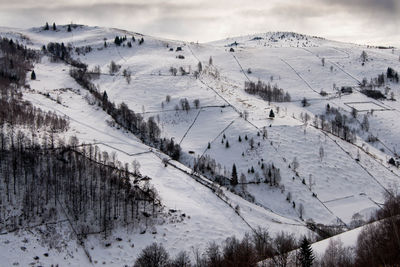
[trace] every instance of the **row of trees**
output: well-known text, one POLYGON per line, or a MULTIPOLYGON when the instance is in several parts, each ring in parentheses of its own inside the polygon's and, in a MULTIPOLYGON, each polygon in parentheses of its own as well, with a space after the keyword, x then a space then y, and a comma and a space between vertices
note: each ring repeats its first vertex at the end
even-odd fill
POLYGON ((91 81, 91 74, 86 69, 72 68, 70 71, 70 75, 84 88, 88 90, 95 98, 100 106, 120 125, 140 138, 144 143, 159 149, 170 156, 175 160, 179 160, 181 151, 180 145, 174 143, 173 139, 161 139, 160 137, 161 131, 153 117, 148 118, 147 123, 141 115, 129 109, 129 108, 123 101, 117 108, 114 103, 109 100, 106 91, 100 93, 96 86, 91 81))
MULTIPOLYGON (((344 114, 341 114, 339 110, 333 107, 328 104, 326 108, 326 112, 325 115, 320 115, 318 120, 317 116, 314 120, 315 127, 319 125, 322 130, 327 131, 351 143, 354 143, 356 139, 356 129, 349 127, 350 120, 351 119, 344 114)), ((368 127, 364 130, 368 131, 368 127)), ((369 122, 367 121, 364 123, 366 124, 369 122)))
MULTIPOLYGON (((46 22, 45 27, 44 25, 43 30, 48 31, 50 28, 48 22, 46 22)), ((58 30, 57 29, 57 27, 55 23, 56 22, 53 22, 52 29, 54 31, 58 30)), ((68 25, 67 30, 69 32, 71 32, 72 31, 71 26, 72 25, 68 25)))
MULTIPOLYGON (((116 46, 121 46, 121 44, 124 45, 124 42, 128 40, 127 39, 126 35, 121 37, 117 36, 115 37, 114 42, 116 46)), ((134 36, 132 36, 130 41, 127 42, 127 45, 130 49, 132 46, 132 42, 136 42, 136 40, 134 36)), ((143 44, 144 40, 143 37, 139 39, 139 45, 143 44)), ((106 43, 106 41, 104 46, 107 47, 106 43)))
POLYGON ((291 100, 290 94, 287 92, 285 93, 283 89, 279 89, 277 85, 271 86, 271 84, 262 82, 260 80, 256 83, 251 81, 249 82, 245 81, 245 91, 250 94, 257 95, 258 95, 263 99, 270 102, 290 102, 291 100))
POLYGON ((13 41, 13 39, 4 38, 0 38, 0 88, 6 88, 12 83, 18 87, 25 84, 26 74, 27 70, 32 68, 34 62, 35 62, 39 59, 39 55, 33 50, 27 48, 21 44, 13 41))
POLYGON ((391 81, 394 82, 399 83, 399 77, 398 72, 396 72, 393 68, 389 67, 388 68, 385 75, 385 73, 383 73, 379 74, 377 78, 371 79, 370 83, 365 77, 362 81, 360 86, 364 88, 365 89, 373 89, 373 87, 380 87, 385 85, 387 81, 391 81))
POLYGON ((380 221, 367 225, 360 233, 355 247, 345 247, 339 238, 331 238, 325 252, 320 255, 315 255, 310 244, 310 240, 304 237, 297 241, 293 235, 282 232, 272 236, 266 229, 258 228, 251 234, 246 234, 243 239, 239 240, 235 237, 228 237, 221 246, 213 242, 209 243, 203 252, 193 248, 192 258, 186 250, 177 254, 175 258, 171 258, 163 246, 155 243, 143 249, 137 258, 134 266, 138 267, 147 266, 194 266, 198 267, 231 266, 276 266, 280 267, 293 266, 349 267, 360 267, 369 266, 373 267, 384 266, 398 266, 400 262, 400 240, 399 236, 400 228, 400 196, 391 193, 386 196, 386 200, 382 208, 376 212, 373 219, 380 221))
MULTIPOLYGON (((62 43, 57 43, 49 42, 46 48, 44 45, 42 48, 43 52, 48 53, 52 56, 52 61, 56 62, 60 60, 65 62, 68 64, 78 68, 86 69, 87 65, 79 61, 79 59, 75 59, 72 57, 73 49, 72 45, 68 44, 67 46, 62 43)), ((92 49, 88 49, 90 50, 89 53, 92 49)))
POLYGON ((161 208, 156 191, 148 184, 141 187, 134 185, 131 181, 141 177, 139 173, 133 174, 129 172, 127 163, 124 167, 116 158, 114 153, 110 155, 106 152, 102 152, 97 146, 82 146, 78 149, 78 140, 74 136, 67 145, 61 139, 58 143, 58 148, 53 148, 53 141, 45 136, 40 140, 31 135, 25 135, 19 130, 17 134, 11 128, 7 130, 3 126, 0 133, 2 144, 0 152, 0 204, 0 230, 6 230, 11 231, 18 228, 40 223, 55 221, 66 217, 73 221, 79 234, 84 235, 95 232, 102 232, 106 237, 114 227, 130 225, 134 228, 142 225, 150 226, 161 208))
POLYGON ((3 125, 7 123, 12 127, 19 125, 23 126, 27 126, 33 130, 44 129, 52 132, 53 133, 58 132, 62 132, 67 130, 69 126, 69 120, 65 117, 60 117, 51 111, 45 112, 40 109, 33 106, 30 102, 21 100, 19 94, 8 98, 4 97, 4 94, 9 94, 12 89, 2 88, 2 97, 0 100, 0 125, 3 125))
POLYGON ((154 243, 142 250, 137 259, 134 266, 139 267, 157 266, 162 267, 178 266, 187 267, 191 266, 202 267, 241 267, 264 266, 312 266, 315 257, 312 250, 308 239, 304 237, 299 242, 293 235, 282 232, 272 236, 266 229, 258 228, 251 234, 246 233, 241 241, 234 236, 227 238, 221 246, 213 242, 209 243, 203 253, 197 249, 192 249, 194 261, 192 264, 189 253, 185 251, 178 253, 175 258, 171 259, 169 254, 161 244, 154 243), (291 253, 295 248, 300 248, 297 252, 291 253), (261 263, 258 262, 269 259, 261 263))

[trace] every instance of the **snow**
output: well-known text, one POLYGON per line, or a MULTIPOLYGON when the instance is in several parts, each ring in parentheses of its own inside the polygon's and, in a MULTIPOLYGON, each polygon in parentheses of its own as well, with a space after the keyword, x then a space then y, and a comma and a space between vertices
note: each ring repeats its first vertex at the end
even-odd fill
MULTIPOLYGON (((100 236, 91 236, 85 242, 92 257, 100 263, 105 261, 108 266, 119 266, 123 263, 131 264, 142 248, 155 241, 164 244, 172 254, 198 247, 203 250, 209 241, 221 242, 232 234, 240 237, 258 226, 266 227, 273 233, 285 230, 300 236, 309 233, 304 221, 329 224, 350 224, 354 213, 359 213, 366 219, 383 201, 385 192, 392 188, 399 188, 400 171, 386 162, 400 149, 400 124, 396 121, 400 106, 399 101, 375 100, 367 97, 356 90, 350 95, 339 95, 334 86, 357 86, 364 76, 371 80, 390 66, 400 71, 399 50, 383 50, 289 33, 268 33, 237 37, 205 44, 195 44, 144 36, 144 44, 133 43, 133 48, 113 45, 115 35, 127 35, 128 40, 133 34, 137 39, 142 35, 115 29, 80 26, 68 33, 65 27, 59 26, 58 31, 43 31, 39 28, 25 30, 1 28, 1 36, 28 37, 23 40, 28 46, 39 49, 49 42, 62 42, 76 46, 92 45, 93 52, 74 56, 89 65, 89 69, 99 65, 102 73, 94 82, 117 105, 124 102, 133 110, 147 118, 153 116, 160 125, 163 137, 172 138, 182 146, 184 165, 174 162, 180 169, 171 166, 165 167, 156 151, 143 144, 133 135, 111 124, 112 118, 96 105, 91 105, 87 91, 79 86, 69 75, 69 65, 51 62, 46 56, 34 66, 37 81, 30 81, 31 90, 24 91, 24 97, 36 106, 70 117, 71 127, 65 138, 76 135, 81 142, 98 144, 103 150, 116 153, 120 161, 130 163, 134 158, 140 162, 142 174, 149 176, 167 210, 174 209, 187 216, 180 222, 167 222, 156 226, 157 234, 124 233, 116 231, 113 237, 123 236, 123 242, 112 242, 111 247, 106 247, 100 236), (284 188, 272 187, 264 183, 247 184, 247 191, 255 197, 255 203, 251 203, 225 189, 231 207, 208 188, 189 175, 193 158, 205 154, 221 165, 219 172, 229 177, 234 162, 239 173, 245 173, 248 182, 254 182, 256 175, 247 171, 252 167, 262 176, 260 161, 271 163, 280 170, 284 188), (350 117, 352 106, 360 111, 356 120, 362 121, 362 116, 372 109, 377 110, 368 114, 371 133, 380 138, 378 143, 366 143, 366 133, 359 132, 356 144, 351 144, 300 121, 300 112, 306 112, 312 116, 323 114, 328 103, 350 117), (244 82, 260 80, 274 84, 289 92, 293 101, 289 103, 269 103, 244 91, 244 82), (193 108, 188 111, 174 110, 182 98, 187 98, 193 108), (122 67, 114 76, 107 73, 111 59, 122 67), (173 76, 169 71, 170 67, 183 68, 191 74, 173 76), (200 59, 204 70, 198 80, 192 75, 200 59), (364 49, 371 59, 362 66, 359 57, 364 49), (125 68, 133 73, 129 84, 122 74, 125 68), (302 203, 305 209, 303 220, 299 218, 298 208, 302 203), (300 164, 296 173, 291 165, 295 156, 300 164), (285 199, 289 192, 296 204, 296 209, 285 199), (257 135, 264 127, 268 131, 267 139, 257 135), (255 146, 252 150, 244 135, 254 139, 255 146), (306 96, 311 106, 302 107, 300 101, 306 96), (275 120, 267 119, 271 108, 276 113, 275 120), (238 45, 232 53, 227 46, 236 41, 238 45), (194 99, 200 99, 200 106, 197 110, 193 104, 194 99), (240 208, 240 217, 233 209, 237 204, 240 208), (324 158, 319 157, 320 146, 324 151, 324 158), (245 110, 249 113, 248 119, 242 118, 245 110), (327 96, 320 96, 320 90, 327 91, 327 96), (176 52, 176 46, 181 46, 184 51, 176 52), (212 67, 207 63, 211 55, 213 62, 212 67), (109 47, 104 49, 104 37, 109 47), (171 96, 171 102, 166 101, 166 95, 171 96), (325 66, 322 66, 321 58, 325 58, 325 66), (226 139, 231 147, 225 148, 226 139), (176 58, 181 54, 185 59, 176 58), (223 135, 227 136, 222 145, 223 135), (240 134, 242 142, 237 141, 240 134), (356 160, 358 152, 361 158, 356 160)), ((8 263, 19 253, 18 245, 21 241, 11 233, 1 237, 12 241, 1 248, 7 247, 8 263)), ((73 259, 60 259, 72 265, 80 261, 88 261, 78 245, 73 259)), ((400 99, 400 84, 388 83, 396 99, 400 99)), ((345 239, 357 236, 357 229, 341 235, 345 239)), ((28 264, 34 254, 28 254, 22 265, 28 264)), ((41 254, 44 247, 37 247, 33 253, 41 254)), ((43 264, 53 263, 43 258, 43 264)))

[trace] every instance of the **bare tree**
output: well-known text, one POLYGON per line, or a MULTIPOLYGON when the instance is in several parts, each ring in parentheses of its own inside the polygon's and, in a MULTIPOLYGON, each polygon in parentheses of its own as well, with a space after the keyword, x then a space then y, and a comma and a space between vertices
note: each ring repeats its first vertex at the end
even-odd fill
POLYGON ((111 74, 115 74, 121 67, 122 66, 118 65, 113 61, 112 60, 109 66, 109 73, 111 74))
POLYGON ((132 162, 132 166, 134 174, 136 175, 140 174, 140 170, 139 170, 141 166, 139 162, 137 160, 133 160, 132 162))
POLYGON ((324 150, 322 144, 319 149, 319 154, 320 160, 322 163, 322 161, 324 157, 324 150))
POLYGON ((135 262, 134 267, 167 267, 169 263, 169 254, 161 244, 154 243, 142 250, 142 251, 135 262))
POLYGON ((301 202, 298 209, 300 218, 303 219, 304 211, 304 206, 301 202))
POLYGON ((299 166, 299 161, 298 163, 297 157, 294 157, 292 164, 292 167, 295 172, 297 170, 299 166))
POLYGON ((195 99, 193 102, 196 109, 198 109, 200 105, 200 100, 199 99, 195 99))
POLYGON ((368 56, 366 52, 363 50, 360 56, 360 58, 364 64, 368 59, 368 56))
POLYGON ((334 267, 338 266, 349 267, 354 266, 354 254, 351 248, 345 247, 343 246, 343 242, 338 238, 331 238, 323 256, 322 257, 320 264, 324 267, 334 267))
POLYGON ((242 191, 246 191, 247 187, 247 180, 245 174, 241 173, 240 178, 240 182, 242 187, 242 191))

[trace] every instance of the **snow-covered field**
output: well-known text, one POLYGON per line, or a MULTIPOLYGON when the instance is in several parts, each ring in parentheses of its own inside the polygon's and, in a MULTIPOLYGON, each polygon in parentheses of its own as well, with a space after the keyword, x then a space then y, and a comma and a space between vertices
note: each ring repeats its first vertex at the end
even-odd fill
MULTIPOLYGON (((62 26, 56 31, 1 29, 0 36, 20 38, 20 33, 27 38, 21 41, 31 47, 39 49, 49 42, 63 42, 78 47, 91 45, 92 52, 73 56, 89 65, 89 70, 99 65, 102 75, 93 82, 117 105, 123 102, 131 109, 147 118, 154 117, 162 129, 161 136, 174 138, 184 151, 183 164, 175 163, 179 168, 165 167, 157 153, 133 135, 111 125, 112 118, 99 107, 91 104, 90 94, 69 76, 70 66, 60 62, 55 63, 45 56, 34 68, 38 79, 30 82, 31 90, 24 91, 24 97, 40 108, 70 117, 71 129, 66 137, 76 135, 81 142, 100 144, 103 150, 117 153, 118 159, 124 162, 139 161, 141 173, 152 178, 151 182, 158 191, 166 208, 176 210, 185 215, 182 221, 170 221, 158 226, 154 234, 149 231, 144 234, 117 232, 105 242, 98 236, 90 236, 85 243, 93 260, 111 266, 131 265, 142 248, 155 241, 163 243, 172 255, 182 250, 202 249, 211 241, 221 242, 232 234, 240 238, 257 226, 266 227, 272 234, 284 230, 300 236, 310 234, 304 221, 349 226, 354 213, 359 213, 367 219, 372 211, 378 209, 386 190, 399 189, 400 171, 386 162, 400 149, 400 125, 396 119, 400 110, 399 101, 374 100, 355 90, 349 95, 339 95, 337 88, 350 85, 355 88, 365 76, 368 81, 391 67, 400 72, 399 49, 387 50, 336 42, 314 37, 284 33, 274 33, 246 36, 204 44, 187 43, 144 36, 144 44, 138 45, 139 34, 115 29, 81 26, 69 33, 62 26), (255 182, 257 177, 263 177, 261 163, 271 164, 280 169, 281 180, 279 188, 262 182, 245 184, 246 189, 255 199, 254 204, 223 188, 231 207, 212 191, 186 173, 193 165, 193 159, 198 156, 210 156, 218 163, 217 172, 230 178, 232 164, 236 165, 239 174, 245 174, 247 182, 255 182), (361 122, 367 111, 370 125, 369 132, 379 138, 379 142, 367 143, 361 132, 354 145, 312 126, 313 116, 323 114, 327 104, 340 109, 349 118, 352 107, 359 111, 357 120, 361 122), (290 93, 293 102, 285 103, 268 102, 244 92, 244 81, 267 81, 290 93), (115 46, 113 41, 116 35, 135 36, 137 40, 131 46, 115 46), (184 97, 190 102, 191 109, 187 111, 176 108, 184 97), (112 61, 121 66, 116 74, 110 76, 108 67, 112 61), (362 66, 359 54, 365 49, 370 59, 362 66), (311 114, 311 120, 305 124, 300 120, 300 112, 311 114), (203 69, 198 78, 193 76, 199 61, 203 69), (123 75, 123 69, 132 72, 130 83, 123 75), (311 105, 302 108, 301 100, 306 97, 311 105), (267 118, 271 108, 275 113, 275 119, 267 118), (171 66, 178 70, 176 77, 170 70, 171 66), (292 168, 295 157, 298 163, 297 169, 292 168), (299 206, 305 207, 301 220, 299 206), (181 67, 189 74, 183 75, 179 71, 181 67), (199 107, 195 108, 193 102, 199 99, 199 107), (240 206, 240 215, 232 208, 240 206), (254 139, 254 148, 250 146, 250 139, 254 139), (122 241, 114 241, 115 237, 122 237, 122 241), (107 241, 112 243, 110 247, 104 246, 107 241), (263 138, 264 128, 268 135, 263 138), (288 203, 287 197, 290 192, 291 198, 288 203), (228 46, 236 41, 238 45, 228 46)), ((1 256, 11 265, 20 253, 19 245, 24 232, 1 235, 1 256)), ((28 251, 19 263, 26 266, 38 253, 40 264, 48 265, 56 262, 50 257, 43 257, 44 245, 27 243, 28 251)), ((71 252, 59 252, 59 261, 75 266, 88 261, 80 246, 75 244, 71 252)), ((400 100, 400 84, 389 82, 390 91, 400 100)), ((26 232, 30 239, 36 238, 34 233, 26 232)))

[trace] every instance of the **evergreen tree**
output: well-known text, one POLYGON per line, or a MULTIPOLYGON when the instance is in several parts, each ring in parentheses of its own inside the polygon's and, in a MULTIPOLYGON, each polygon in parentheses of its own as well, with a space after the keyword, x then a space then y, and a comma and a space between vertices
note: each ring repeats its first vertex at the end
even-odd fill
POLYGON ((32 80, 36 80, 36 75, 34 71, 34 69, 31 74, 31 78, 32 80))
POLYGON ((226 148, 229 148, 230 147, 229 142, 227 139, 226 144, 226 148))
POLYGON ((313 251, 311 247, 310 243, 306 237, 304 237, 301 243, 299 257, 300 262, 302 267, 308 267, 312 266, 313 262, 315 258, 313 251))
POLYGON ((208 149, 212 148, 211 147, 211 145, 209 141, 207 148, 208 149))
POLYGON ((47 21, 44 28, 44 30, 49 30, 49 26, 47 21))
POLYGON ((198 65, 198 72, 201 73, 202 71, 202 64, 199 60, 198 65))
POLYGON ((67 31, 70 32, 72 31, 71 26, 72 25, 68 25, 68 27, 67 31))
POLYGON ((236 166, 234 163, 232 169, 232 174, 231 185, 236 186, 238 183, 238 179, 236 166))
POLYGON ((108 101, 108 96, 106 92, 107 91, 104 91, 102 99, 103 101, 103 103, 108 101))
POLYGON ((53 31, 57 30, 56 29, 56 25, 57 24, 53 23, 53 31))
POLYGON ((301 101, 303 107, 305 107, 309 106, 308 100, 304 97, 301 101))
POLYGON ((121 41, 119 37, 117 36, 116 35, 114 42, 117 46, 120 46, 121 45, 121 41))
POLYGON ((271 108, 269 115, 270 118, 274 118, 275 116, 275 115, 272 109, 271 108))
POLYGON ((241 136, 239 136, 238 141, 241 142, 242 141, 241 136))

